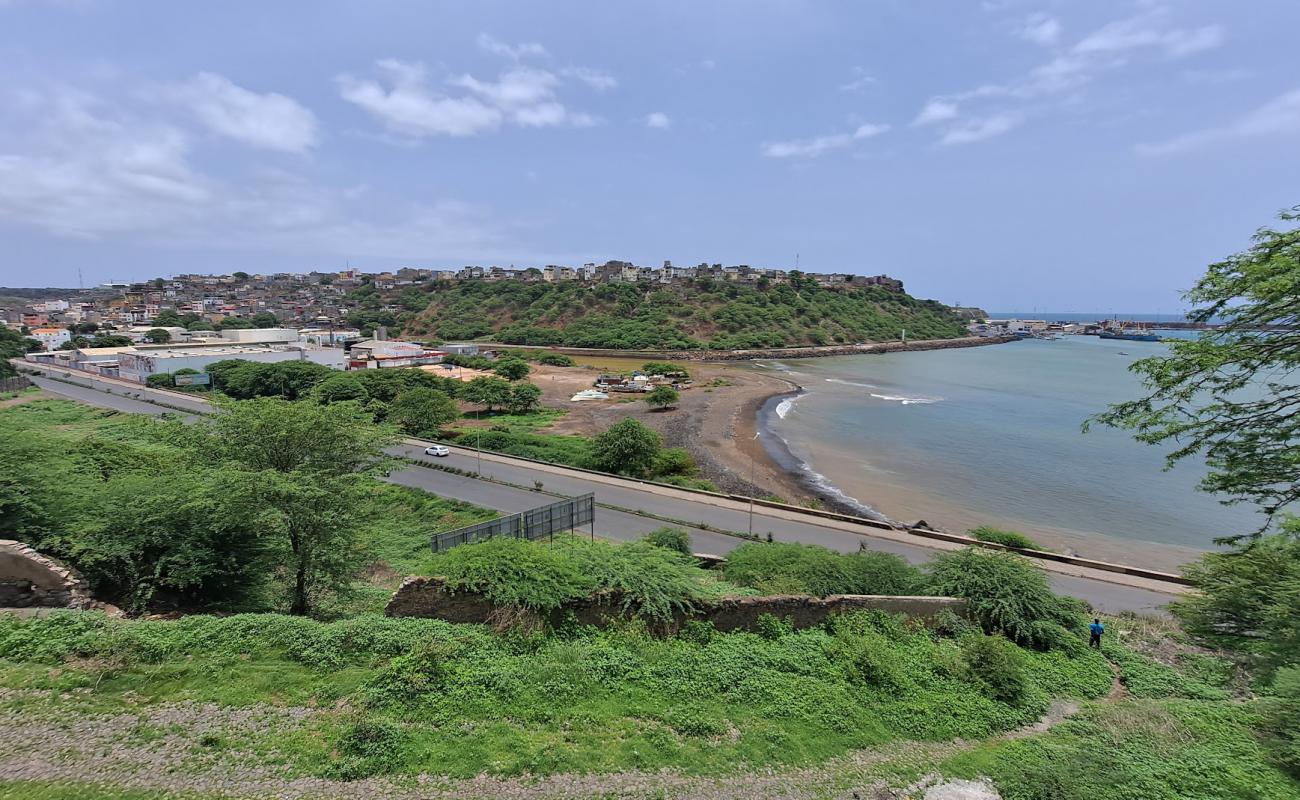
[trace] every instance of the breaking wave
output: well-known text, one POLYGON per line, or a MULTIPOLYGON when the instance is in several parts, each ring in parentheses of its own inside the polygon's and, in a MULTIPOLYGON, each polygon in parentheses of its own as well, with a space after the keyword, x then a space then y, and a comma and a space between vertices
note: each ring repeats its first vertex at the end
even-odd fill
POLYGON ((903 405, 924 404, 933 404, 941 401, 942 398, 908 397, 907 396, 870 393, 871 397, 885 401, 898 402, 903 405))

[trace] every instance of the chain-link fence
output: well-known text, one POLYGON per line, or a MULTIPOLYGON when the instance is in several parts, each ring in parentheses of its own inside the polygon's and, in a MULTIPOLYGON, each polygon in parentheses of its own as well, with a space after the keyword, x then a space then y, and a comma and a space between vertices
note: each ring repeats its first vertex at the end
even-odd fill
POLYGON ((431 546, 434 552, 440 552, 455 546, 500 536, 507 536, 534 540, 548 537, 594 523, 594 494, 590 493, 581 496, 564 500, 534 509, 434 535, 431 546))

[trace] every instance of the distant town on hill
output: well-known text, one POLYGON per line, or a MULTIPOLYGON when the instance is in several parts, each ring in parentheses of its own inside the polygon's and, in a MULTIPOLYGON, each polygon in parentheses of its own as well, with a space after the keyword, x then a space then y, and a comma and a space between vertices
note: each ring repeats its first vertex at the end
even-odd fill
POLYGON ((897 278, 702 263, 691 267, 641 267, 622 260, 597 265, 514 268, 468 266, 458 270, 408 268, 376 273, 356 271, 256 274, 239 271, 226 275, 183 274, 141 282, 109 282, 90 289, 0 289, 0 320, 13 327, 74 329, 91 325, 117 328, 150 325, 198 330, 317 325, 354 328, 367 338, 380 326, 393 335, 442 339, 486 339, 512 344, 622 348, 721 349, 832 344, 914 338, 953 338, 966 332, 963 316, 941 303, 911 298, 897 278))

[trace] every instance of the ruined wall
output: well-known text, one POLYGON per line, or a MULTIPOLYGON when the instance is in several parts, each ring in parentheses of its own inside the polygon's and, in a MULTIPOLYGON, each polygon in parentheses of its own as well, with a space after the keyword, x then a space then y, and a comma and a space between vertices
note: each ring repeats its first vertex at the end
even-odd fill
POLYGON ((17 541, 0 539, 0 608, 52 607, 57 608, 88 608, 92 606, 88 585, 82 576, 74 569, 38 552, 29 546, 17 541))
MULTIPOLYGON (((957 598, 905 596, 839 595, 825 598, 798 596, 742 597, 724 598, 701 604, 694 613, 677 615, 667 626, 675 629, 688 620, 708 621, 719 631, 756 630, 760 616, 767 614, 789 620, 796 629, 815 627, 834 614, 863 610, 877 610, 928 620, 946 609, 960 615, 966 612, 966 601, 957 598)), ((495 624, 509 621, 505 612, 479 594, 446 591, 440 578, 412 577, 406 579, 389 602, 385 613, 390 616, 435 618, 450 622, 495 624)), ((566 606, 550 621, 555 622, 571 614, 576 622, 603 627, 621 615, 621 602, 613 595, 598 595, 566 606)))

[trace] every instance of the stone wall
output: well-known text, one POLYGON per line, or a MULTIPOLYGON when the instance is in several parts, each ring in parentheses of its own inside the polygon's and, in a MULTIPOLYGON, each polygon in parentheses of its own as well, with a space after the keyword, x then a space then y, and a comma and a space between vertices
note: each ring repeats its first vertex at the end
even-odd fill
MULTIPOLYGON (((551 351, 578 356, 605 356, 654 360, 723 361, 769 359, 787 359, 942 349, 947 349, 998 344, 1017 340, 1015 336, 995 337, 966 336, 952 339, 897 341, 855 344, 740 350, 620 350, 604 348, 584 348, 557 346, 546 348, 551 351)), ((500 345, 504 347, 524 347, 521 345, 500 345)))
POLYGON ((41 554, 29 546, 17 541, 0 539, 0 608, 90 608, 93 604, 86 581, 76 570, 52 558, 41 554))
MULTIPOLYGON (((719 599, 700 605, 694 613, 678 615, 666 625, 674 630, 687 620, 710 621, 718 631, 756 630, 760 616, 767 614, 789 620, 795 629, 814 627, 834 614, 863 610, 879 610, 929 621, 945 609, 960 615, 966 612, 966 601, 957 598, 909 596, 839 595, 823 598, 800 596, 737 597, 719 599)), ((516 618, 475 592, 447 592, 441 578, 411 577, 405 580, 389 602, 385 612, 388 616, 433 618, 458 623, 503 624, 516 618)), ((592 597, 569 605, 554 614, 550 622, 556 623, 571 614, 576 622, 603 627, 622 615, 619 598, 607 594, 592 597)))

